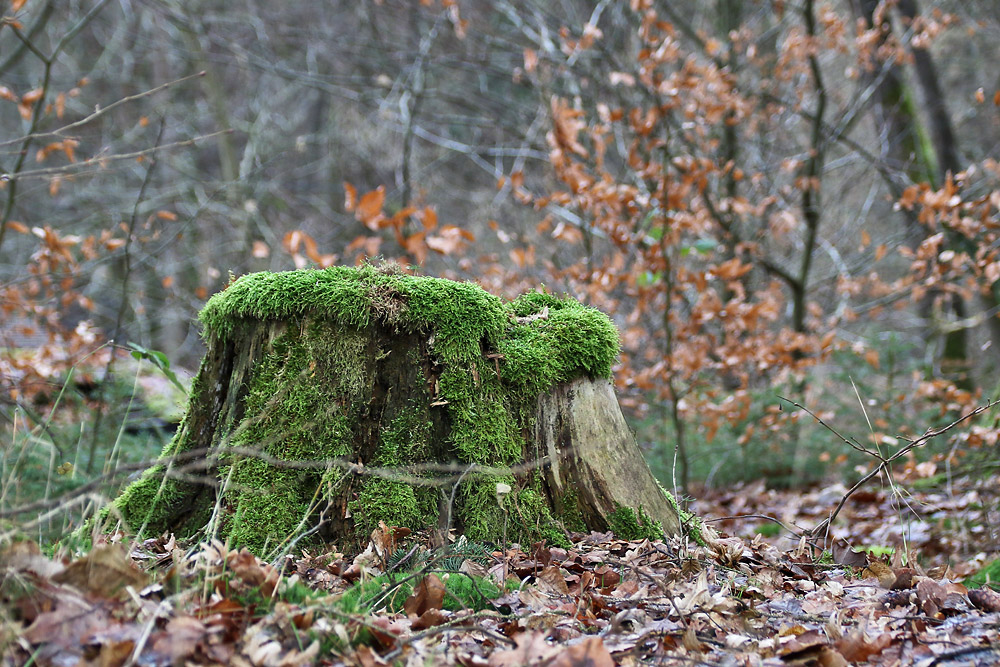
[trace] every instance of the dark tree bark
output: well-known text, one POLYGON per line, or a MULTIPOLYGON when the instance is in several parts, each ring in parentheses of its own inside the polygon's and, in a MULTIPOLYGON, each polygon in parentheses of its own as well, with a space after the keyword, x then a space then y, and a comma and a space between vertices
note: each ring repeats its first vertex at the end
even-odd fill
MULTIPOLYGON (((938 168, 936 182, 939 187, 949 176, 953 176, 963 169, 958 152, 957 144, 945 98, 940 87, 939 77, 931 54, 927 48, 916 45, 911 41, 909 45, 914 59, 914 69, 923 94, 924 105, 927 111, 938 168)), ((958 324, 945 332, 941 364, 943 373, 960 387, 969 390, 973 390, 972 363, 969 354, 969 340, 968 329, 961 323, 967 317, 967 307, 962 295, 951 294, 944 297, 945 306, 958 324)), ((919 12, 916 0, 899 0, 897 7, 906 24, 911 27, 919 12)), ((949 234, 949 242, 971 255, 975 255, 975 247, 969 240, 956 234, 949 234)), ((990 332, 995 336, 1000 332, 995 323, 990 332)), ((986 307, 996 306, 995 300, 986 307)))

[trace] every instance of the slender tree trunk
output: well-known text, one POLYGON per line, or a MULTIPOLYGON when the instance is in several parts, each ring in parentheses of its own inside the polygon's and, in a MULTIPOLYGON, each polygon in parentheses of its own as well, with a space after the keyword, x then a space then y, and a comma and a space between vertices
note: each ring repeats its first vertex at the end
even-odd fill
MULTIPOLYGON (((931 127, 930 137, 923 129, 912 94, 906 85, 903 73, 891 59, 877 64, 879 68, 868 76, 868 84, 874 87, 876 131, 881 138, 882 156, 900 176, 894 184, 898 195, 909 183, 925 181, 937 187, 951 174, 959 170, 959 160, 950 119, 931 54, 925 49, 911 47, 917 79, 921 87, 931 127)), ((971 366, 968 357, 968 332, 964 327, 944 331, 941 344, 940 361, 942 372, 959 386, 968 389, 972 389, 971 366)), ((894 31, 888 12, 877 12, 880 0, 852 0, 851 5, 856 14, 865 20, 869 29, 877 29, 879 33, 878 47, 885 46, 894 31)), ((927 236, 928 230, 921 225, 913 213, 903 211, 908 229, 908 246, 915 250, 927 236)), ((959 320, 964 319, 965 305, 959 295, 944 295, 946 310, 959 320)), ((907 22, 912 22, 918 12, 915 0, 901 0, 897 7, 907 22)), ((929 295, 918 307, 925 320, 932 321, 934 295, 929 295)), ((954 242, 963 243, 962 239, 949 239, 954 242)))
MULTIPOLYGON (((945 174, 949 172, 955 174, 963 168, 957 149, 957 144, 945 98, 940 87, 939 78, 932 56, 927 49, 910 43, 910 50, 914 58, 914 69, 924 97, 924 101, 930 120, 931 134, 937 156, 940 182, 943 182, 945 174)), ((898 0, 897 8, 908 24, 911 26, 919 11, 916 0, 898 0)))
MULTIPOLYGON (((810 149, 803 173, 806 181, 802 194, 802 213, 805 221, 806 231, 797 282, 798 288, 793 291, 793 329, 798 332, 807 332, 806 322, 808 285, 813 257, 818 240, 818 232, 821 219, 821 187, 822 175, 825 158, 825 141, 822 130, 827 100, 827 93, 818 60, 815 55, 809 55, 809 63, 816 100, 810 138, 810 149)), ((803 16, 808 36, 813 37, 818 33, 814 11, 814 0, 806 0, 803 10, 803 16)))
MULTIPOLYGON (((931 53, 925 47, 914 45, 911 40, 909 47, 914 59, 914 69, 923 94, 924 103, 930 121, 931 135, 938 166, 936 182, 939 187, 950 176, 957 174, 962 168, 952 123, 945 99, 940 87, 939 78, 931 53)), ((969 390, 973 390, 972 365, 969 355, 969 340, 968 329, 962 325, 946 330, 941 362, 942 371, 960 387, 969 390)), ((967 316, 967 307, 962 297, 956 293, 945 296, 947 310, 960 323, 967 316)), ((916 0, 899 0, 897 8, 907 25, 912 25, 919 12, 916 0)), ((974 255, 975 249, 972 243, 966 238, 951 233, 949 242, 974 255)), ((990 328, 993 335, 1000 334, 996 326, 990 328)))

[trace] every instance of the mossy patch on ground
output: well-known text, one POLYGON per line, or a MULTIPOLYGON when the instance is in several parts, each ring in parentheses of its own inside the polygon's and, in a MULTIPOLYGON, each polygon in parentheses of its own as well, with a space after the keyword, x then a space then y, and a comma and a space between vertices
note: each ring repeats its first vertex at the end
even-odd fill
MULTIPOLYGON (((201 405, 201 414, 163 452, 167 456, 205 446, 218 447, 220 458, 215 471, 223 499, 213 512, 212 503, 198 512, 198 520, 216 517, 210 529, 261 554, 288 543, 326 509, 337 520, 349 520, 361 540, 381 522, 418 529, 436 526, 444 488, 428 476, 409 474, 403 479, 347 472, 349 464, 396 469, 423 463, 475 464, 505 468, 524 462, 535 400, 556 384, 578 377, 609 378, 619 350, 617 331, 605 314, 574 301, 535 291, 506 304, 474 284, 408 275, 367 266, 244 275, 208 301, 200 316, 209 350, 193 389, 190 411, 201 405), (209 362, 212 373, 231 377, 229 386, 204 387, 209 362), (198 440, 213 428, 211 443, 198 440)), ((455 494, 454 518, 470 539, 527 541, 547 538, 554 542, 562 533, 537 487, 537 475, 468 474, 455 494), (508 517, 496 501, 496 483, 505 482, 517 490, 507 503, 508 517)), ((133 530, 145 526, 149 532, 167 529, 190 488, 187 482, 165 477, 160 463, 124 492, 114 504, 133 530)))

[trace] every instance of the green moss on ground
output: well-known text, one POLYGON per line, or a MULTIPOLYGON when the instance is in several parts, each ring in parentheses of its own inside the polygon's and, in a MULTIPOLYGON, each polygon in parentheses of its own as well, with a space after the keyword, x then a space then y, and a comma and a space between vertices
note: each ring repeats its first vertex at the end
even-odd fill
MULTIPOLYGON (((208 301, 200 316, 209 345, 223 345, 243 327, 262 321, 278 321, 285 327, 269 344, 250 375, 243 420, 225 437, 231 446, 257 448, 280 460, 329 460, 355 456, 354 431, 373 399, 374 379, 368 366, 373 325, 422 337, 432 362, 441 368, 434 400, 447 414, 448 441, 433 444, 427 406, 417 406, 386 417, 375 453, 362 463, 369 467, 393 467, 442 458, 467 463, 503 467, 522 462, 535 400, 555 385, 582 375, 608 379, 619 351, 618 332, 605 314, 574 301, 535 291, 506 304, 475 284, 389 272, 369 266, 244 275, 208 301)), ((306 525, 318 502, 333 497, 345 476, 340 468, 292 469, 270 465, 259 458, 225 455, 220 473, 230 511, 218 525, 221 535, 260 554, 279 545, 306 525)), ((381 522, 418 529, 436 524, 438 489, 379 477, 363 477, 349 506, 358 536, 365 536, 381 522)), ((505 515, 495 500, 497 481, 515 486, 513 476, 469 475, 459 489, 455 511, 470 539, 498 540, 505 530, 505 515)), ((161 530, 169 507, 183 500, 185 486, 173 479, 163 483, 163 466, 156 466, 129 487, 115 503, 131 527, 161 530)), ((537 490, 519 490, 512 504, 519 514, 506 525, 508 539, 529 543, 546 536, 553 543, 562 533, 537 490)), ((168 456, 188 447, 177 439, 163 453, 168 456)), ((198 376, 192 396, 192 406, 202 390, 198 376)))

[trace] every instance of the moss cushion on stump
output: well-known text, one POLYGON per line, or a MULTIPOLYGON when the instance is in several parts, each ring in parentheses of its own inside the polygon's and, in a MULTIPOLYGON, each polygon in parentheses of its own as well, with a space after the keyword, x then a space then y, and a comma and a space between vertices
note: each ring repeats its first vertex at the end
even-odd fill
POLYGON ((618 353, 618 334, 606 315, 573 301, 534 291, 507 304, 475 285, 362 266, 246 275, 210 299, 200 316, 208 349, 193 386, 186 419, 158 462, 122 493, 103 514, 105 528, 116 518, 138 533, 212 534, 262 554, 276 553, 297 542, 335 541, 343 545, 362 541, 381 523, 414 529, 454 529, 478 540, 560 541, 565 529, 608 529, 607 515, 621 506, 636 507, 670 533, 678 531, 676 511, 654 480, 622 418, 608 378, 618 353), (498 482, 513 488, 501 505, 497 497, 498 482))

